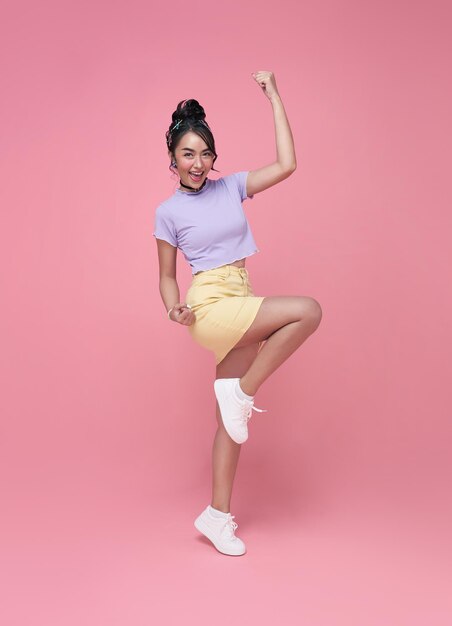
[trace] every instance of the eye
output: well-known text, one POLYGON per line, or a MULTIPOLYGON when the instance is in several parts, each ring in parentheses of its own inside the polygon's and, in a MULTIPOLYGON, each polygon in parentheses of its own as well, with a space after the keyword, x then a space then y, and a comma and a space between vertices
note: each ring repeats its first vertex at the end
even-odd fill
MULTIPOLYGON (((212 152, 210 151, 206 151, 204 154, 203 152, 204 156, 210 156, 208 157, 212 156, 212 152)), ((186 153, 182 156, 187 157, 191 157, 192 155, 192 153, 186 153)))

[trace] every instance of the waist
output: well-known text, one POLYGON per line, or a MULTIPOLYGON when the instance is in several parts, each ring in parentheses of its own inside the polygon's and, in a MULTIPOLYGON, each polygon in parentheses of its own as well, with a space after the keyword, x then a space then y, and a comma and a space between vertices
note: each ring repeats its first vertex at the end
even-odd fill
POLYGON ((243 266, 237 266, 233 264, 227 264, 222 266, 208 270, 201 271, 193 275, 193 280, 207 276, 219 276, 227 278, 228 276, 235 275, 243 277, 248 277, 249 274, 247 269, 243 266))
POLYGON ((213 271, 219 269, 223 267, 234 266, 232 267, 244 268, 245 266, 245 258, 233 262, 225 264, 216 268, 212 268, 211 270, 201 270, 192 275, 195 276, 204 273, 208 271, 213 271))

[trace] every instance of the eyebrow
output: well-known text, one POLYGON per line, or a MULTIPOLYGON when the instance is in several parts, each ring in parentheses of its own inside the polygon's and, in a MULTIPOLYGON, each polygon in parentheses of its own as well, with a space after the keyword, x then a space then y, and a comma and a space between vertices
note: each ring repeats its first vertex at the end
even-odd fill
MULTIPOLYGON (((180 150, 186 150, 192 152, 194 152, 194 150, 189 148, 183 148, 180 150)), ((202 150, 202 152, 210 150, 209 148, 202 150)))

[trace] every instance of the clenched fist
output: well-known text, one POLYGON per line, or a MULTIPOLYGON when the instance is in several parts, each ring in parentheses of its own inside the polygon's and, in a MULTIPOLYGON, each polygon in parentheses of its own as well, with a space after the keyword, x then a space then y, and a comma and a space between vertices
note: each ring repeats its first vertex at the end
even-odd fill
POLYGON ((169 316, 171 320, 179 323, 185 325, 189 326, 194 323, 196 318, 194 314, 186 303, 177 303, 173 308, 169 316))
POLYGON ((274 97, 279 95, 278 89, 277 89, 275 77, 273 72, 269 71, 265 71, 261 70, 252 73, 253 78, 258 84, 261 88, 264 93, 270 100, 274 97))

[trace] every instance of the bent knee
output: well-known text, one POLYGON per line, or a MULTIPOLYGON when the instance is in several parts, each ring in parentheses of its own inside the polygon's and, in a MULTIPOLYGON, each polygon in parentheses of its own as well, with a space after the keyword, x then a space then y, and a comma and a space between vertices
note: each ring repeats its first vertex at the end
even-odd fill
POLYGON ((312 325, 316 327, 319 325, 322 318, 322 310, 321 306, 319 302, 313 298, 307 297, 306 299, 305 308, 303 316, 304 319, 309 321, 312 325))

